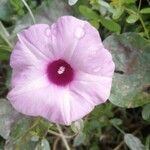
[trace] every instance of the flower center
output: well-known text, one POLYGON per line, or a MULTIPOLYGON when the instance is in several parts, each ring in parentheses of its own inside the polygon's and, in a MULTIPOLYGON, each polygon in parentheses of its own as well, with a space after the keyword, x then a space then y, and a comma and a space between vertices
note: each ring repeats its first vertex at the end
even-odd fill
POLYGON ((65 68, 66 67, 62 66, 58 69, 57 73, 59 74, 63 74, 65 72, 65 68))
POLYGON ((48 79, 55 84, 61 86, 65 86, 71 82, 73 80, 74 76, 74 71, 70 65, 65 61, 61 59, 54 61, 48 65, 47 70, 48 79))

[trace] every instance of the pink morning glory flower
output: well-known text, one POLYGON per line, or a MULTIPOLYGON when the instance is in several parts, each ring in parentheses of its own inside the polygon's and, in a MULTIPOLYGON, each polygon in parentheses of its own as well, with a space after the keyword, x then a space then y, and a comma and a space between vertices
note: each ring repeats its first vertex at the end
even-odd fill
POLYGON ((98 31, 87 22, 71 16, 63 16, 58 19, 57 22, 50 26, 46 24, 35 24, 18 34, 18 40, 15 47, 12 52, 10 60, 10 64, 12 68, 11 90, 8 94, 8 98, 16 110, 24 114, 32 116, 41 116, 52 122, 68 125, 73 121, 77 120, 83 117, 93 110, 96 105, 103 103, 107 100, 110 94, 113 72, 114 74, 114 65, 111 54, 104 47, 100 37, 98 31))

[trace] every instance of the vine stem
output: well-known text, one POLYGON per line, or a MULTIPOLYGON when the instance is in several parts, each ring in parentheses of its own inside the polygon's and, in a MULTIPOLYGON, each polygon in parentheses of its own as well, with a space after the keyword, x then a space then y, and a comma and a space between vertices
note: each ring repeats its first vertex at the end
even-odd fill
MULTIPOLYGON (((123 141, 121 141, 119 145, 118 145, 112 150, 120 150, 124 143, 124 139, 123 141)), ((131 134, 135 135, 140 131, 142 127, 140 127, 131 134)))
POLYGON ((150 5, 150 0, 147 0, 148 5, 150 5))
MULTIPOLYGON (((62 135, 54 131, 49 129, 48 131, 49 133, 54 135, 57 136, 61 137, 62 135)), ((73 135, 65 135, 63 136, 67 139, 72 138, 77 135, 75 134, 73 135)))
POLYGON ((125 133, 121 128, 114 124, 112 124, 114 127, 124 135, 125 135, 125 133))
POLYGON ((29 12, 30 15, 32 19, 34 24, 36 23, 35 18, 30 8, 25 0, 21 0, 29 12))
MULTIPOLYGON (((7 43, 10 48, 14 48, 13 47, 10 41, 8 40, 9 34, 8 32, 1 21, 0 22, 0 28, 1 30, 0 35, 2 39, 3 37, 3 40, 7 43)), ((9 51, 10 51, 10 50, 9 49, 9 51)))
POLYGON ((139 16, 139 19, 142 25, 146 35, 148 39, 150 38, 148 32, 148 31, 141 16, 139 16))
MULTIPOLYGON (((146 35, 149 40, 150 37, 148 31, 146 27, 142 18, 140 14, 138 12, 139 19, 143 28, 146 35)), ((125 9, 125 10, 133 14, 135 14, 137 13, 132 10, 127 8, 125 8, 125 9)))
MULTIPOLYGON (((12 44, 10 42, 6 37, 1 34, 0 35, 3 39, 8 45, 11 49, 13 48, 12 44)), ((8 51, 10 51, 9 49, 8 51)))
POLYGON ((139 0, 138 13, 140 11, 142 0, 139 0))
POLYGON ((66 150, 71 150, 65 137, 62 130, 60 125, 58 124, 56 124, 58 130, 60 134, 66 148, 66 150))

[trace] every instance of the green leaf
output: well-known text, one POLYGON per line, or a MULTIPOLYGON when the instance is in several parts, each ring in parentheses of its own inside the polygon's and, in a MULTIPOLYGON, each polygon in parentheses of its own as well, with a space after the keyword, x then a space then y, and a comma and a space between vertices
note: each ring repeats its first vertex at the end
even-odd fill
POLYGON ((42 138, 41 145, 41 149, 39 150, 50 150, 50 146, 48 141, 46 141, 48 140, 44 138, 43 140, 42 138))
POLYGON ((34 132, 36 132, 36 133, 39 137, 43 137, 47 132, 50 127, 52 127, 52 123, 51 125, 50 122, 44 119, 40 118, 39 122, 36 127, 35 126, 34 132))
POLYGON ((150 136, 149 134, 146 138, 145 146, 145 150, 149 150, 150 148, 150 136))
POLYGON ((88 19, 90 20, 99 19, 99 15, 94 11, 86 6, 82 5, 80 5, 79 8, 79 10, 81 14, 82 15, 88 19))
POLYGON ((104 9, 110 12, 114 11, 113 10, 113 9, 110 5, 110 4, 102 0, 99 0, 98 3, 100 6, 99 10, 100 9, 101 12, 101 9, 104 9))
POLYGON ((8 0, 1 0, 0 3, 0 20, 9 21, 10 19, 10 17, 12 13, 8 0))
POLYGON ((97 29, 99 29, 99 22, 96 18, 95 20, 90 20, 90 23, 97 29))
POLYGON ((136 0, 123 0, 123 3, 126 4, 130 4, 135 3, 136 0))
POLYGON ((126 20, 128 24, 129 23, 132 24, 136 22, 139 18, 140 17, 136 14, 130 14, 132 15, 128 16, 126 20))
POLYGON ((104 103, 106 104, 96 106, 94 110, 92 111, 91 116, 93 119, 94 120, 96 120, 104 116, 110 118, 114 117, 113 116, 113 111, 112 113, 113 109, 113 105, 110 103, 104 103))
POLYGON ((113 19, 117 20, 118 19, 119 19, 121 15, 122 15, 124 11, 124 7, 118 6, 118 8, 116 8, 113 12, 113 19))
POLYGON ((146 8, 144 8, 140 10, 140 13, 143 14, 150 14, 150 7, 146 8))
POLYGON ((11 105, 8 101, 4 99, 0 99, 0 134, 4 139, 8 139, 11 129, 12 124, 19 118, 19 113, 14 110, 11 105))
POLYGON ((104 17, 100 16, 99 18, 100 22, 104 27, 113 32, 120 32, 121 28, 119 24, 118 24, 112 20, 106 19, 104 17))
POLYGON ((131 150, 144 150, 144 146, 138 138, 131 134, 125 134, 124 139, 124 141, 130 149, 131 150))
POLYGON ((71 6, 76 4, 78 0, 68 0, 68 4, 71 5, 71 6))
POLYGON ((112 91, 109 99, 112 103, 118 106, 123 107, 132 108, 144 105, 145 104, 150 102, 150 97, 148 89, 149 89, 150 81, 149 75, 150 73, 149 67, 150 69, 150 43, 139 35, 135 33, 126 33, 119 35, 115 35, 115 34, 110 36, 104 40, 104 44, 107 49, 110 50, 114 60, 116 73, 114 75, 112 87, 112 91))
MULTIPOLYGON (((84 132, 88 135, 91 133, 95 132, 96 130, 96 132, 102 129, 100 128, 103 127, 103 123, 102 123, 98 120, 94 120, 93 118, 93 120, 85 122, 85 125, 84 132)), ((105 122, 106 124, 106 121, 105 122)), ((108 126, 108 123, 107 124, 108 126)))
POLYGON ((74 147, 78 146, 84 143, 86 135, 85 137, 85 134, 82 132, 81 132, 74 138, 73 145, 74 147))
POLYGON ((71 129, 76 133, 82 132, 82 131, 84 127, 84 123, 82 119, 81 119, 77 121, 75 121, 75 122, 71 124, 71 129))
POLYGON ((0 60, 3 60, 1 61, 5 60, 9 60, 10 54, 10 52, 4 50, 8 49, 10 48, 2 45, 0 45, 0 60))
POLYGON ((111 123, 115 125, 117 125, 117 126, 122 124, 122 120, 118 118, 114 118, 110 120, 111 123))
POLYGON ((35 135, 37 134, 33 132, 33 134, 36 134, 31 137, 31 141, 37 142, 37 140, 38 142, 40 137, 37 135, 35 135))
POLYGON ((8 38, 9 37, 9 33, 8 32, 0 20, 0 27, 1 31, 0 29, 0 34, 3 35, 8 38))
POLYGON ((9 54, 11 50, 11 48, 10 47, 6 45, 1 45, 0 43, 0 53, 4 51, 8 53, 9 54))
MULTIPOLYGON (((50 1, 50 2, 49 6, 46 1, 43 1, 42 3, 34 12, 35 19, 37 23, 42 23, 51 24, 55 21, 60 17, 66 15, 71 15, 72 13, 72 11, 68 4, 63 1, 57 0, 53 0, 55 1, 50 1)), ((15 35, 20 31, 25 28, 26 28, 31 25, 32 25, 32 20, 29 14, 27 14, 27 15, 23 17, 19 20, 17 21, 14 29, 12 34, 15 35)))
POLYGON ((16 11, 18 15, 24 15, 25 13, 24 9, 24 5, 22 1, 20 0, 21 1, 15 0, 10 0, 11 7, 14 8, 12 9, 16 11))
MULTIPOLYGON (((2 41, 3 39, 7 46, 10 46, 8 47, 12 48, 12 45, 9 40, 9 33, 8 32, 0 20, 0 30, 1 28, 0 33, 0 39, 1 37, 0 41, 2 39, 2 41)), ((0 42, 0 43, 1 43, 2 42, 0 42)), ((3 42, 3 44, 4 44, 4 43, 3 42)))
POLYGON ((146 104, 143 108, 142 113, 142 118, 145 120, 150 121, 150 104, 146 104))
POLYGON ((33 133, 41 138, 43 138, 46 134, 48 130, 49 126, 48 122, 44 122, 46 121, 40 118, 31 118, 23 117, 18 121, 17 121, 13 128, 12 128, 10 136, 6 143, 5 148, 6 149, 13 149, 34 150, 38 143, 38 140, 33 140, 33 133))

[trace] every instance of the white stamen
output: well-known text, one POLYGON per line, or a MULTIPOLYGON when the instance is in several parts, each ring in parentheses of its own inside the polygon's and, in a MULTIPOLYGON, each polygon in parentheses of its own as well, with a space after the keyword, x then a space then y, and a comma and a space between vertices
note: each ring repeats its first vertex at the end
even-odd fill
POLYGON ((65 72, 65 68, 66 67, 63 66, 59 67, 59 68, 57 72, 59 74, 63 74, 65 72))

